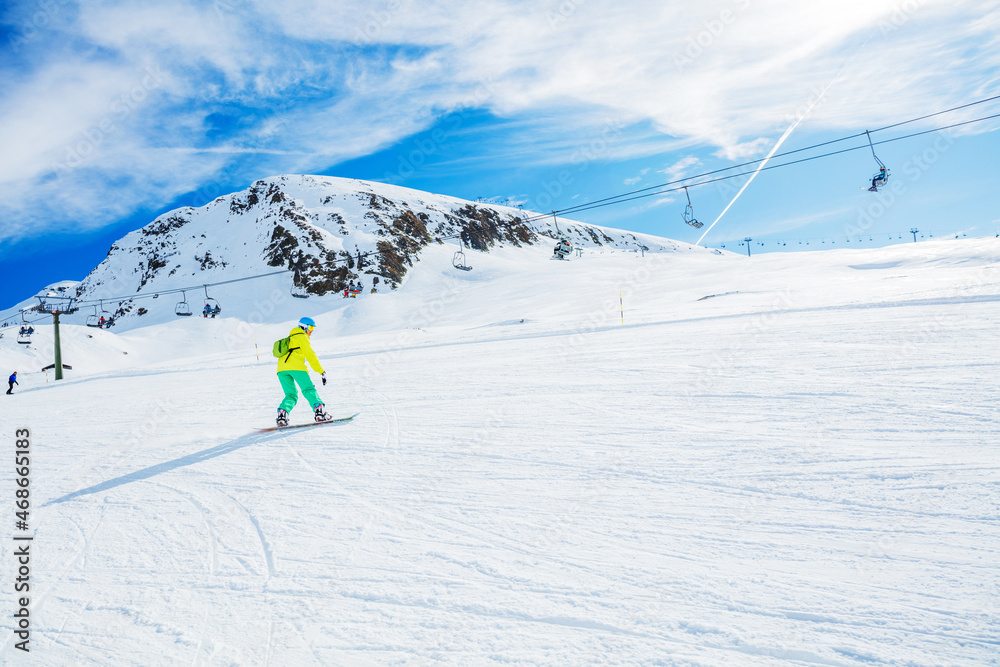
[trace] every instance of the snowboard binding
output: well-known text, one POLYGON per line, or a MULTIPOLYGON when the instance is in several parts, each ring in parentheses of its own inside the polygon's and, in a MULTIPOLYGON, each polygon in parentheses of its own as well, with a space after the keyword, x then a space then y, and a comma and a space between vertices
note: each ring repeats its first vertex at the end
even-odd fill
POLYGON ((319 404, 314 410, 314 417, 316 422, 321 423, 333 420, 332 416, 327 413, 323 404, 319 404))

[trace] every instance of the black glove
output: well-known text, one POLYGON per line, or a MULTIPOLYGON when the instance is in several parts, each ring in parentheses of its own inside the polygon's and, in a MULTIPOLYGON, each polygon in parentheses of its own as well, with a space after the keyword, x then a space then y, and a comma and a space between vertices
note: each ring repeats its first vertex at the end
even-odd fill
POLYGON ((325 386, 327 383, 327 378, 325 373, 324 372, 321 376, 322 384, 325 386))

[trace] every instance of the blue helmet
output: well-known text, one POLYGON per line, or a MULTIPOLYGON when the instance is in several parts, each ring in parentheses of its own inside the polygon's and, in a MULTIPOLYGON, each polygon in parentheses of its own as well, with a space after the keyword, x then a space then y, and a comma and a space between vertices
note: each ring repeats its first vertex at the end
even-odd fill
POLYGON ((315 328, 316 324, 312 318, 304 317, 299 320, 298 324, 301 328, 308 331, 311 328, 315 328))

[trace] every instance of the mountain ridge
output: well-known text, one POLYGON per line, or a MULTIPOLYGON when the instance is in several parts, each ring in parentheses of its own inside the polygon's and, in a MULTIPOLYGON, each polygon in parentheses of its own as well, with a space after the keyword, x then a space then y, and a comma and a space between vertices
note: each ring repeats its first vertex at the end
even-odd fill
POLYGON ((323 297, 343 292, 349 282, 360 283, 366 293, 396 290, 429 244, 449 242, 472 251, 488 252, 493 246, 533 246, 566 237, 578 246, 640 249, 653 252, 677 252, 681 244, 670 240, 566 220, 530 220, 528 212, 507 206, 465 200, 382 183, 324 176, 282 175, 256 180, 246 189, 219 197, 201 207, 183 207, 169 211, 113 243, 105 259, 76 286, 75 297, 81 302, 108 301, 113 319, 144 317, 150 310, 129 296, 172 291, 285 270, 290 273, 287 287, 294 297, 323 297))

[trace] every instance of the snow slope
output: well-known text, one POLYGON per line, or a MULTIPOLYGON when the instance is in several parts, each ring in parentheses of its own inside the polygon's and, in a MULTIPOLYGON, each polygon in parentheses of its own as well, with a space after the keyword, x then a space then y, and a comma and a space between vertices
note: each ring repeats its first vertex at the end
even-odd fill
MULTIPOLYGON (((596 249, 570 262, 550 262, 548 247, 500 248, 473 258, 473 272, 450 270, 451 248, 430 245, 399 290, 329 303, 313 339, 332 382, 319 390, 335 415, 362 413, 352 424, 263 435, 280 397, 271 358, 255 355, 253 339, 267 346, 292 325, 274 313, 310 304, 282 295, 251 320, 191 318, 92 339, 76 336, 70 378, 55 386, 33 372, 4 404, 3 433, 25 425, 33 430, 34 543, 31 656, 16 651, 8 633, 3 661, 31 664, 239 665, 442 664, 891 665, 996 664, 1000 639, 1000 477, 995 313, 1000 297, 1000 243, 990 238, 850 250, 745 257, 704 253, 648 254, 596 249)), ((15 598, 7 584, 0 612, 10 619, 15 598)), ((3 471, 7 499, 13 497, 12 464, 3 471)), ((4 549, 3 573, 14 572, 11 549, 4 549)), ((292 421, 309 419, 300 402, 292 421)), ((270 285, 254 297, 266 305, 270 285)))

